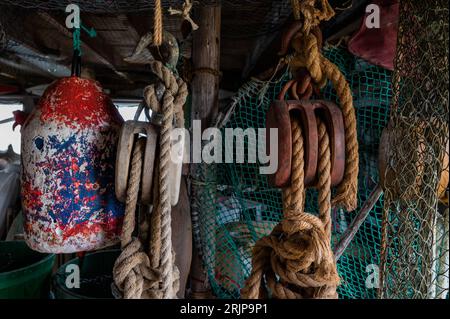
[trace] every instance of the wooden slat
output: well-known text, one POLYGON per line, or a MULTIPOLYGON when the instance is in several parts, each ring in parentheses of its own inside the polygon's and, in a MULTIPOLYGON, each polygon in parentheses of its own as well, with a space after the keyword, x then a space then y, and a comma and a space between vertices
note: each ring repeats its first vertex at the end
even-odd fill
MULTIPOLYGON (((84 34, 81 41, 83 48, 96 56, 98 60, 122 78, 129 80, 127 76, 116 69, 115 64, 116 62, 114 56, 114 48, 109 45, 106 41, 97 35, 94 39, 84 34)), ((69 29, 65 27, 64 22, 60 17, 55 17, 46 12, 39 12, 38 15, 44 20, 61 33, 70 38, 72 37, 72 33, 69 29)))

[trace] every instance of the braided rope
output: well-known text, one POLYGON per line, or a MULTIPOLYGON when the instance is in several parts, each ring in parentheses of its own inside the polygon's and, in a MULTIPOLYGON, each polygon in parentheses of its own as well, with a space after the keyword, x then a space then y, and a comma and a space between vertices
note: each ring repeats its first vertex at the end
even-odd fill
MULTIPOLYGON (((336 290, 340 280, 331 246, 331 153, 329 137, 324 123, 318 118, 319 157, 318 170, 318 187, 319 217, 304 212, 305 191, 304 186, 304 155, 302 129, 297 119, 291 118, 292 148, 291 187, 283 191, 283 219, 273 230, 269 236, 264 237, 257 242, 253 250, 252 271, 241 292, 242 298, 266 298, 269 294, 269 289, 273 297, 285 299, 314 298, 338 298, 336 290)), ((339 186, 335 202, 340 203, 349 210, 356 209, 356 200, 358 165, 358 146, 356 136, 356 120, 350 88, 336 66, 321 56, 317 38, 309 31, 323 21, 332 17, 334 13, 327 0, 320 0, 320 9, 316 9, 318 0, 306 0, 301 2, 291 1, 296 19, 303 17, 304 23, 300 36, 303 43, 300 47, 293 45, 298 54, 289 62, 292 68, 306 67, 312 78, 320 87, 325 86, 327 79, 330 79, 337 92, 343 111, 346 140, 346 165, 343 182, 339 186)))
POLYGON ((179 272, 174 262, 175 256, 172 245, 171 220, 171 212, 169 178, 169 173, 171 157, 171 137, 172 125, 174 117, 176 122, 179 127, 184 127, 184 121, 182 108, 186 100, 188 92, 186 84, 180 79, 175 77, 171 71, 160 62, 154 61, 150 65, 153 72, 160 80, 164 84, 165 90, 162 102, 160 106, 154 95, 155 89, 146 89, 145 99, 149 102, 149 107, 155 112, 162 111, 163 117, 159 140, 160 146, 160 152, 157 176, 158 180, 158 196, 152 218, 151 242, 149 246, 157 248, 156 250, 151 252, 152 256, 152 267, 156 266, 160 272, 160 288, 162 298, 174 298, 179 288, 179 272))
POLYGON ((293 13, 294 19, 299 20, 300 18, 300 7, 299 0, 291 0, 291 5, 293 9, 293 13))
POLYGON ((191 26, 193 31, 197 30, 199 27, 193 20, 190 15, 193 5, 193 1, 191 0, 185 0, 185 1, 182 6, 182 9, 174 9, 170 7, 168 11, 170 15, 179 15, 185 20, 189 22, 191 26))
POLYGON ((188 94, 186 84, 180 79, 176 79, 172 72, 158 61, 151 63, 151 68, 165 86, 165 90, 161 107, 159 104, 154 86, 148 86, 145 90, 145 99, 154 112, 162 111, 163 119, 160 134, 160 156, 156 164, 157 168, 154 179, 158 181, 154 188, 154 203, 150 226, 150 252, 146 255, 142 242, 137 238, 132 237, 135 227, 135 216, 142 170, 142 163, 145 144, 145 139, 139 138, 135 144, 133 150, 130 175, 128 183, 125 215, 121 237, 122 253, 116 261, 113 270, 115 284, 122 293, 124 299, 155 298, 162 299, 175 298, 179 288, 179 271, 175 264, 175 254, 172 247, 171 214, 169 179, 172 122, 174 118, 179 127, 184 127, 183 106, 188 94))
POLYGON ((335 64, 323 57, 322 62, 322 66, 327 78, 331 81, 339 99, 343 115, 345 131, 346 162, 344 176, 343 180, 338 187, 336 195, 333 200, 333 204, 337 205, 341 205, 348 211, 356 210, 357 204, 358 178, 359 168, 359 156, 357 134, 357 124, 352 94, 350 87, 344 76, 335 64))
POLYGON ((359 170, 359 158, 356 121, 355 111, 353 105, 353 99, 350 87, 344 76, 340 71, 338 67, 327 59, 321 54, 316 36, 312 33, 301 34, 302 46, 294 45, 297 54, 291 61, 291 66, 295 69, 302 67, 306 67, 312 78, 320 87, 324 86, 328 80, 330 80, 337 94, 343 114, 345 133, 346 158, 345 165, 344 177, 342 181, 338 186, 336 195, 332 204, 341 206, 348 211, 356 210, 357 204, 358 172, 359 170))
POLYGON ((163 40, 163 21, 162 23, 163 17, 161 0, 155 0, 154 19, 154 33, 153 42, 155 46, 159 46, 162 44, 163 40))
POLYGON ((331 238, 331 175, 330 143, 328 134, 326 129, 326 125, 318 118, 318 127, 319 149, 318 174, 318 182, 317 187, 319 191, 318 193, 319 211, 319 218, 323 221, 326 234, 328 238, 331 238))

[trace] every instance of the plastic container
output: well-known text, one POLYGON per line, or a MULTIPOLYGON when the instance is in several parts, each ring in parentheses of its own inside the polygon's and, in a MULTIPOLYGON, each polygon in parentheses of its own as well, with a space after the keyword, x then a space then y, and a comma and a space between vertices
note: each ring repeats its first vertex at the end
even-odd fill
POLYGON ((0 299, 36 299, 49 297, 51 274, 56 255, 40 253, 32 250, 22 241, 0 241, 0 299))
POLYGON ((112 272, 115 261, 122 251, 118 250, 106 250, 88 254, 80 261, 80 258, 76 258, 61 266, 55 274, 52 281, 54 294, 56 299, 115 299, 110 289, 113 282, 112 272), (79 268, 79 288, 72 287, 75 282, 74 279, 75 272, 73 267, 67 267, 70 265, 77 265, 79 268), (66 283, 66 280, 69 284, 69 287, 66 283))

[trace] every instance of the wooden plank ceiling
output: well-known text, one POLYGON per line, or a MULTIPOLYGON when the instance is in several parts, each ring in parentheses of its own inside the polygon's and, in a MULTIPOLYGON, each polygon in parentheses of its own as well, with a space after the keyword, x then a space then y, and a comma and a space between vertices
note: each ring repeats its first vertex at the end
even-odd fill
MULTIPOLYGON (((22 90, 37 85, 49 83, 56 78, 69 75, 72 56, 72 35, 65 25, 65 13, 60 11, 45 11, 26 9, 18 7, 8 7, 7 14, 9 19, 2 19, 7 35, 8 47, 0 52, 0 83, 20 86, 22 90)), ((92 71, 96 79, 115 96, 122 95, 124 91, 138 91, 151 79, 150 71, 142 64, 132 64, 125 62, 124 58, 131 55, 141 36, 152 30, 153 20, 153 12, 142 12, 113 14, 82 13, 82 24, 96 29, 97 37, 91 38, 84 33, 81 38, 82 58, 82 66, 92 71)), ((222 13, 221 67, 223 86, 234 91, 253 72, 262 70, 261 61, 274 60, 276 55, 276 40, 282 28, 289 20, 288 15, 280 16, 280 3, 274 0, 273 5, 258 9, 250 8, 224 7, 222 13), (272 25, 270 32, 255 33, 255 26, 266 24, 272 25)), ((183 40, 189 44, 189 38, 185 41, 181 31, 182 19, 178 16, 164 15, 164 29, 174 35, 179 41, 183 40)), ((152 58, 149 50, 143 55, 142 62, 152 58)), ((334 1, 335 7, 342 5, 349 1, 334 1)), ((0 18, 7 12, 0 7, 0 18)))

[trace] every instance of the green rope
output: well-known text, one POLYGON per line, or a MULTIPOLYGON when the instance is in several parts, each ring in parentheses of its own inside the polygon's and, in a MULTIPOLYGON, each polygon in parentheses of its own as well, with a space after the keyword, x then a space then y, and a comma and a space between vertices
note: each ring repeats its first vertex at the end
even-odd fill
POLYGON ((95 29, 91 27, 90 29, 89 29, 80 22, 80 28, 74 28, 73 37, 73 48, 74 52, 77 51, 79 56, 83 55, 82 54, 80 36, 81 38, 81 30, 85 31, 91 39, 97 36, 95 29))

